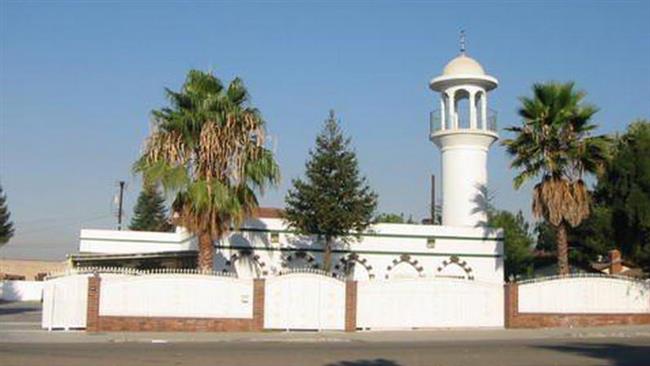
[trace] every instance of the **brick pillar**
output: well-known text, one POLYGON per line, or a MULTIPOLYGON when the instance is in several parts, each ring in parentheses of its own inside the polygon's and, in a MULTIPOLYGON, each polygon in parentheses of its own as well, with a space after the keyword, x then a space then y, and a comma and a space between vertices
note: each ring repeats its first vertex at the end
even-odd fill
POLYGON ((265 296, 265 279, 254 279, 253 286, 253 329, 250 330, 259 331, 264 330, 264 316, 265 308, 264 310, 265 296))
POLYGON ((518 284, 515 282, 510 282, 504 285, 504 320, 506 328, 510 328, 515 327, 516 319, 518 312, 518 284))
POLYGON ((608 251, 609 261, 610 261, 609 274, 620 274, 622 271, 622 265, 621 254, 619 250, 615 249, 608 251))
POLYGON ((352 332, 356 331, 357 325, 357 281, 346 281, 345 306, 345 332, 352 332))
POLYGON ((86 332, 96 332, 100 331, 99 310, 99 303, 101 288, 101 279, 97 273, 88 278, 87 307, 86 332))

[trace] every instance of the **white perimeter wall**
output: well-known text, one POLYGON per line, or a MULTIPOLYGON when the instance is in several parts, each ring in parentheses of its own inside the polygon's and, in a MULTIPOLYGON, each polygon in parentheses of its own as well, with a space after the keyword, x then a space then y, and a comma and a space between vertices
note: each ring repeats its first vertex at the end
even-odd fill
POLYGON ((650 312, 650 282, 646 282, 610 277, 575 277, 520 284, 518 288, 518 310, 522 313, 645 313, 650 312))
POLYGON ((7 281, 0 281, 0 300, 9 301, 40 301, 42 298, 43 281, 19 281, 9 280, 7 281))
POLYGON ((334 278, 312 273, 292 273, 285 275, 270 278, 266 280, 264 327, 267 329, 344 330, 345 322, 345 282, 334 278))
POLYGON ((102 277, 99 312, 99 316, 134 316, 167 317, 235 318, 253 318, 253 281, 227 277, 196 275, 170 274, 161 274, 114 278, 106 278, 102 277))
POLYGON ((376 329, 478 327, 504 327, 503 286, 496 284, 473 281, 445 279, 405 279, 398 280, 358 282, 357 303, 357 327, 376 329))

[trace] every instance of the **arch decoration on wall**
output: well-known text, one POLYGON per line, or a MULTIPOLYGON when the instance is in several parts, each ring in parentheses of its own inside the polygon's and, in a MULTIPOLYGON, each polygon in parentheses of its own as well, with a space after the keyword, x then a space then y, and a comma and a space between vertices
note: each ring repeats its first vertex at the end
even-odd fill
POLYGON ((406 263, 411 265, 418 273, 419 277, 424 277, 424 268, 418 264, 418 260, 413 258, 407 254, 402 254, 400 257, 393 260, 391 265, 387 266, 386 270, 387 272, 385 276, 386 279, 389 279, 389 274, 398 264, 402 263, 406 263))
POLYGON ((229 259, 225 263, 227 268, 222 271, 225 272, 231 272, 236 273, 235 266, 234 266, 236 262, 244 258, 246 258, 259 267, 261 271, 262 276, 268 276, 268 271, 266 268, 266 263, 261 260, 259 255, 254 254, 253 250, 249 249, 239 249, 236 253, 232 254, 229 259))
POLYGON ((444 260, 441 264, 437 269, 438 274, 444 270, 444 269, 450 265, 455 265, 459 267, 464 271, 466 275, 466 279, 470 280, 474 280, 473 270, 472 269, 465 260, 461 260, 458 256, 452 255, 448 259, 444 260))
POLYGON ((314 255, 306 251, 297 251, 283 256, 281 266, 286 269, 292 261, 299 259, 304 259, 307 263, 307 265, 314 269, 319 269, 320 267, 316 260, 314 255))
POLYGON ((353 264, 357 264, 363 267, 367 271, 369 279, 374 279, 375 275, 372 272, 373 267, 369 264, 366 258, 360 258, 357 253, 352 253, 347 256, 340 257, 339 263, 334 266, 334 270, 345 275, 349 266, 353 264))

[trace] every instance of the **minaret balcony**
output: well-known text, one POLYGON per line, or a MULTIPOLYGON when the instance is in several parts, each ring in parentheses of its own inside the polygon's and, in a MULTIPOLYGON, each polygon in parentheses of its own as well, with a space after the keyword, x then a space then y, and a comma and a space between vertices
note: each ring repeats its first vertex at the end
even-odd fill
POLYGON ((486 131, 494 133, 498 133, 497 120, 497 111, 488 108, 484 117, 478 116, 476 127, 472 128, 469 117, 456 115, 455 118, 450 118, 450 116, 446 115, 443 121, 443 114, 440 109, 430 112, 430 137, 441 132, 452 131, 463 132, 461 131, 473 132, 486 131))

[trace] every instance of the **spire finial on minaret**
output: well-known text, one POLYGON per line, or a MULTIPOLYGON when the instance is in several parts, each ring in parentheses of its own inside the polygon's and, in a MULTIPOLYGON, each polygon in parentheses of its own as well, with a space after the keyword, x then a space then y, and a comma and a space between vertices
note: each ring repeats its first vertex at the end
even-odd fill
POLYGON ((461 29, 460 34, 460 53, 464 55, 465 55, 466 51, 465 42, 465 30, 463 29, 461 29))

